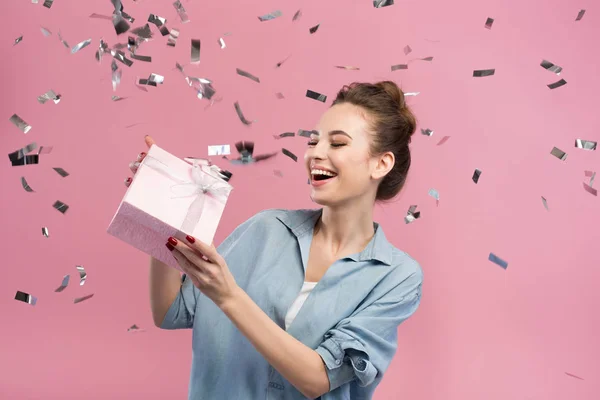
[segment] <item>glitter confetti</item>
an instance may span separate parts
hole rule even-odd
[[[405,92],[404,94],[405,98],[407,96],[416,96],[420,94],[420,92]]]
[[[290,158],[297,163],[298,157],[290,151],[284,148],[282,148],[282,153]]]
[[[150,28],[149,24],[145,24],[144,26],[136,28],[135,28],[129,32],[133,34],[134,34],[140,38],[145,39],[147,40],[152,38],[152,32]]]
[[[495,74],[495,69],[489,69],[485,70],[474,70],[473,73],[473,77],[482,77],[491,76]]]
[[[335,68],[347,70],[360,70],[360,68],[352,66],[335,66]]]
[[[563,79],[562,79],[558,81],[547,85],[550,89],[555,89],[560,87],[566,85],[567,82]]]
[[[246,119],[240,107],[238,102],[235,102],[234,105],[236,112],[239,118],[243,124],[247,125],[251,125],[254,121],[250,121]]]
[[[76,304],[84,301],[88,299],[89,299],[94,296],[94,294],[90,294],[82,297],[76,298],[74,300],[74,304]]]
[[[408,69],[408,65],[406,64],[396,64],[391,66],[391,71],[401,70]]]
[[[488,260],[496,264],[505,269],[507,268],[508,264],[508,263],[497,256],[493,253],[490,253]]]
[[[43,6],[50,9],[53,4],[53,1],[55,0],[44,0]]]
[[[199,39],[191,39],[191,63],[199,63],[200,61],[200,53],[201,43]]]
[[[242,141],[235,143],[236,149],[241,156],[240,157],[229,162],[236,164],[247,164],[265,160],[274,156],[278,154],[278,152],[264,154],[253,157],[254,146],[254,142],[248,141]]]
[[[45,93],[39,96],[38,97],[37,99],[40,104],[44,104],[49,100],[53,100],[54,103],[57,104],[61,101],[61,96],[56,94],[53,90],[50,90]]]
[[[41,26],[41,31],[44,36],[47,37],[51,35],[52,33],[49,29],[42,27]]]
[[[440,146],[444,144],[450,137],[451,136],[444,136],[437,144],[437,146]]]
[[[63,168],[62,168],[57,167],[53,168],[57,173],[63,177],[69,176],[69,173],[64,170]]]
[[[491,29],[493,24],[494,20],[493,18],[487,18],[485,25],[485,28],[490,29]]]
[[[134,324],[126,330],[128,331],[127,332],[143,332],[146,330],[141,329],[135,324]]]
[[[49,236],[49,231],[47,227],[42,227],[42,233],[44,237],[48,238]]]
[[[131,57],[136,60],[146,62],[151,62],[152,60],[151,56],[147,56],[134,54],[131,54]]]
[[[549,209],[546,198],[542,196],[541,198],[544,206],[547,211],[549,211]]]
[[[29,185],[26,180],[25,177],[21,177],[21,181],[22,187],[23,187],[25,191],[30,192],[35,192]]]
[[[585,14],[586,10],[585,9],[581,9],[583,10],[580,10],[576,18],[576,21],[580,21],[583,17]]]
[[[182,23],[186,23],[190,21],[186,13],[186,11],[182,4],[181,4],[180,0],[176,0],[173,4],[180,18]]]
[[[171,31],[170,31],[168,40],[167,45],[171,47],[175,47],[176,43],[180,33],[178,29],[173,28]]]
[[[78,265],[76,267],[79,273],[80,277],[80,286],[84,285],[87,277],[87,274],[83,266]]]
[[[309,29],[309,33],[312,34],[316,33],[320,26],[320,24],[318,24],[314,26]]]
[[[306,97],[323,102],[326,102],[327,96],[311,90],[307,90],[306,95]]]
[[[481,170],[477,169],[475,169],[472,179],[475,184],[477,184],[482,172]]]
[[[420,211],[416,212],[417,205],[411,205],[404,219],[405,219],[405,223],[408,224],[414,221],[419,218],[420,218]]]
[[[113,26],[117,35],[120,35],[126,32],[130,29],[130,25],[129,24],[121,14],[121,12],[117,11],[115,11],[115,15],[114,13],[112,17]]]
[[[159,84],[163,84],[164,80],[164,76],[153,73],[152,73],[148,79],[139,79],[138,83],[141,85],[147,85],[156,87],[158,83]]]
[[[292,21],[295,21],[299,19],[302,15],[302,13],[300,9],[294,14],[294,15],[292,19]]]
[[[30,131],[32,127],[16,114],[13,114],[9,119],[11,123],[12,123],[24,133],[26,134]]]
[[[293,132],[285,132],[278,135],[273,135],[275,139],[279,139],[287,137],[294,137],[295,135],[295,133]]]
[[[70,49],[70,47],[68,43],[64,40],[61,34],[60,30],[59,29],[57,36],[58,34],[58,37],[61,43],[68,49]]]
[[[158,28],[162,27],[165,23],[166,25],[166,19],[162,17],[152,14],[150,14],[148,18],[148,22],[153,24]]]
[[[260,16],[257,18],[262,22],[272,20],[282,16],[282,13],[279,9],[268,14]]]
[[[65,214],[69,207],[68,205],[60,201],[56,201],[53,205],[54,208],[64,214]]]
[[[439,206],[439,198],[440,200],[439,192],[435,189],[431,188],[433,189],[430,189],[428,194],[436,200],[436,205]]]
[[[381,8],[393,5],[394,4],[394,0],[373,0],[373,6],[376,8]]]
[[[597,142],[584,140],[580,139],[576,139],[575,143],[575,147],[586,150],[596,150],[597,144]]]
[[[71,50],[71,54],[77,53],[77,52],[91,44],[92,39],[91,38],[81,42],[74,46]]]
[[[433,130],[429,129],[421,129],[421,133],[424,135],[428,136],[432,136],[434,132]]]
[[[19,37],[15,39],[13,46],[19,43],[23,40],[23,35],[19,36]]]
[[[586,191],[594,196],[597,196],[597,189],[596,189],[584,182],[583,181],[583,186]]]
[[[554,155],[556,157],[562,161],[565,161],[567,157],[567,153],[564,152],[556,147],[554,147],[551,152],[550,154]]]
[[[257,77],[248,72],[245,71],[238,68],[236,68],[236,71],[238,75],[248,78],[258,83],[260,83],[260,79]]]
[[[27,153],[29,153],[37,148],[37,142],[33,142],[16,151],[9,153],[8,156],[10,161],[13,162],[20,159],[24,158]]]
[[[35,306],[37,302],[37,298],[27,293],[21,291],[17,291],[15,296],[15,300],[21,301],[29,304]]]
[[[319,133],[315,130],[307,130],[299,129],[297,135],[301,137],[305,137],[309,138],[312,133],[317,134]]]
[[[221,50],[222,49],[226,48],[226,44],[223,38],[219,38],[218,42],[220,46]]]
[[[61,285],[56,289],[55,288],[55,292],[61,292],[68,286],[70,278],[70,275],[65,275],[63,278]]]
[[[225,155],[229,155],[230,153],[230,145],[209,145],[208,148],[208,156]]]
[[[551,62],[546,60],[542,60],[541,64],[540,62],[540,66],[541,66],[545,69],[556,74],[556,75],[560,75],[561,71],[562,71],[562,67],[559,66],[554,64]]]
[[[410,45],[406,45],[403,50],[405,55],[407,55],[411,53],[412,51],[412,47],[411,49]]]

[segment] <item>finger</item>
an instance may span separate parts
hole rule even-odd
[[[186,238],[188,246],[189,246],[200,254],[204,255],[209,261],[214,262],[218,262],[221,258],[213,244],[209,245],[187,234]]]
[[[137,171],[139,167],[140,163],[139,161],[132,161],[129,165],[130,170],[135,174]]]
[[[147,146],[149,148],[155,143],[154,139],[151,136],[147,135],[146,135],[144,139]]]
[[[133,178],[129,177],[125,179],[124,182],[126,187],[129,187],[132,181],[132,179]]]
[[[210,263],[207,259],[203,258],[202,255],[184,243],[177,241],[178,243],[174,247],[187,258],[190,263],[195,270],[200,270],[204,274],[209,276],[214,275],[215,271],[213,269],[214,265]]]
[[[188,259],[177,249],[173,249],[172,253],[174,257],[187,277],[189,278],[196,287],[200,287],[201,283],[199,277],[200,271],[192,265]]]

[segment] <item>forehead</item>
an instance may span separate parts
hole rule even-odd
[[[341,130],[349,134],[352,138],[365,137],[366,139],[369,128],[369,123],[363,110],[359,107],[349,103],[342,103],[333,106],[323,113],[317,125],[316,130],[325,135],[334,130]]]

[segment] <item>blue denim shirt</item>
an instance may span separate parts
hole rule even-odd
[[[375,235],[363,251],[339,260],[332,264],[307,298],[287,332],[320,355],[324,361],[330,384],[330,391],[321,396],[322,400],[370,399],[397,351],[397,326],[414,313],[420,302],[423,273],[418,263],[408,255],[392,246],[386,239],[381,227],[374,222]],[[271,366],[219,308],[196,288],[184,274],[180,291],[167,313],[160,328],[167,329],[193,328],[193,355],[188,399],[193,400],[293,400],[307,398]],[[285,315],[302,288],[314,227],[323,210],[273,210],[260,212],[237,227],[218,248],[239,285],[272,320],[285,330]]]

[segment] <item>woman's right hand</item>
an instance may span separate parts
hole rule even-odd
[[[138,156],[136,160],[131,162],[129,165],[130,169],[134,175],[136,173],[142,160],[143,160],[147,153],[143,152],[138,155]],[[145,135],[145,142],[148,149],[155,143],[151,136],[147,135],[146,137]],[[129,187],[132,181],[132,177],[128,177],[129,178],[126,178],[124,183],[128,187]]]

